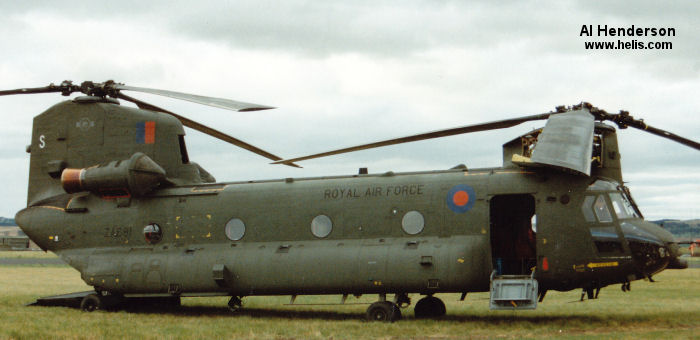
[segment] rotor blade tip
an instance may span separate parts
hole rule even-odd
[[[304,167],[289,161],[282,159],[283,160],[279,160],[269,163],[270,164],[277,165],[281,164],[286,165],[291,167],[302,168]]]
[[[260,106],[262,107],[256,107],[244,108],[237,111],[240,112],[246,112],[259,111],[264,110],[275,109],[278,107],[266,107]]]

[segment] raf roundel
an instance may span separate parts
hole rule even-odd
[[[475,192],[473,188],[469,186],[464,184],[460,184],[455,186],[450,189],[448,193],[446,198],[446,202],[449,208],[454,212],[459,213],[463,213],[469,211],[474,205],[476,200],[476,196]]]

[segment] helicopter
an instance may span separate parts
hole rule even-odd
[[[47,93],[85,94],[56,104],[34,118],[31,145],[27,207],[15,214],[16,223],[43,251],[52,251],[77,271],[93,291],[39,299],[47,304],[60,299],[79,300],[82,311],[121,308],[135,301],[178,307],[183,297],[229,296],[228,308],[240,310],[243,297],[259,295],[290,295],[292,304],[298,295],[339,295],[343,304],[350,295],[376,294],[379,298],[366,309],[368,320],[397,321],[411,302],[410,293],[422,296],[413,306],[416,319],[445,316],[446,307],[436,293],[461,293],[461,301],[471,292],[490,292],[489,307],[495,310],[535,309],[549,291],[582,290],[581,298],[595,299],[603,287],[619,284],[623,291],[629,291],[633,280],[649,279],[662,270],[687,268],[671,233],[645,220],[623,180],[615,127],[604,122],[614,122],[620,129],[637,128],[699,150],[699,143],[648,125],[622,110],[614,115],[585,102],[539,114],[458,127],[360,145],[302,157],[284,159],[217,130],[123,93],[133,91],[160,95],[236,111],[266,110],[274,107],[170,91],[128,86],[110,80],[102,83],[68,81],[43,87],[0,91],[0,95]],[[304,160],[408,142],[503,128],[546,119],[546,125],[504,143],[502,167],[472,169],[462,165],[442,170],[369,174],[365,167],[352,175],[229,182],[220,183],[187,155],[184,127],[189,127],[262,156],[277,164],[295,167]],[[120,100],[136,104],[137,108],[122,106]]]

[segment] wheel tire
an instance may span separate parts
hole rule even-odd
[[[438,298],[431,296],[426,296],[417,302],[414,308],[414,313],[416,318],[432,318],[444,316],[446,313],[446,308],[443,302]]]
[[[103,306],[101,298],[97,295],[95,294],[91,294],[86,296],[82,299],[80,306],[81,310],[85,312],[91,312],[102,309]]]
[[[372,321],[393,322],[401,319],[401,312],[398,306],[393,303],[386,301],[378,301],[370,305],[367,310],[366,315],[368,321]]]

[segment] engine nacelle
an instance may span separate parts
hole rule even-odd
[[[113,161],[106,164],[80,169],[65,168],[61,175],[61,182],[64,190],[69,193],[88,191],[104,196],[114,197],[127,196],[141,196],[150,192],[161,184],[166,176],[165,170],[145,154],[137,152],[127,160]]]

